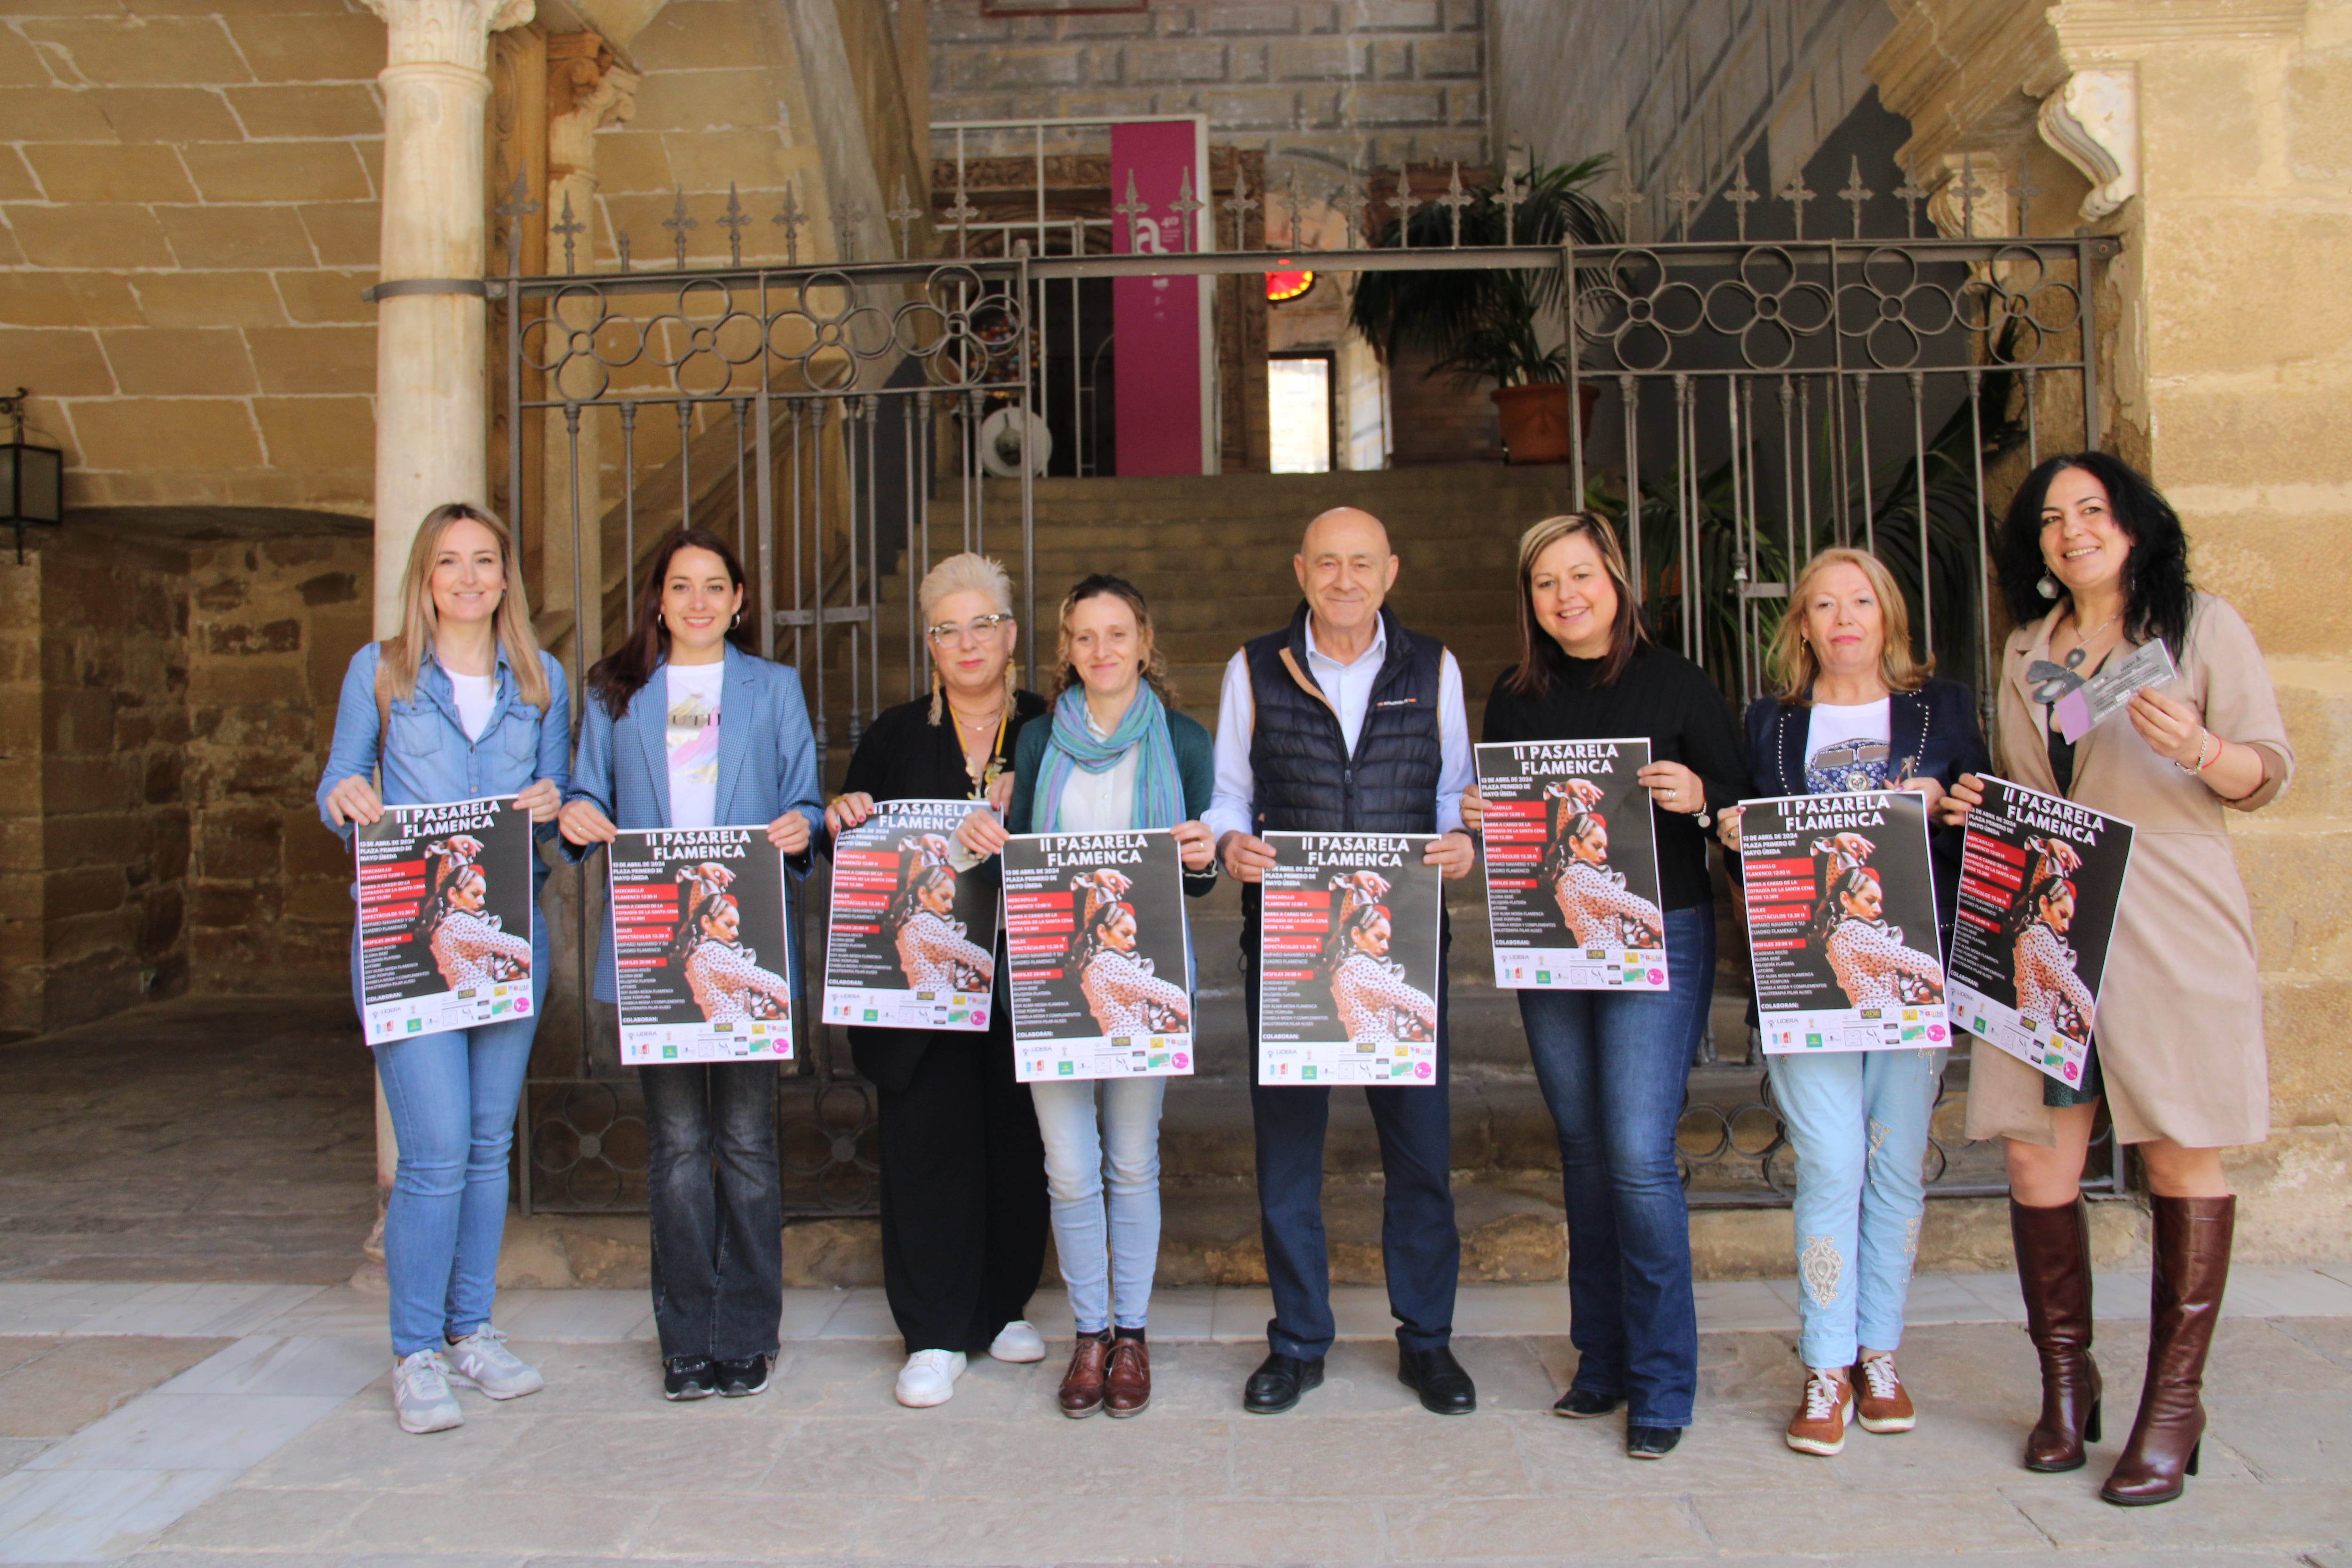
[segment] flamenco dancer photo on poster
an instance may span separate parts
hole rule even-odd
[[[1153,961],[1138,953],[1138,923],[1135,909],[1124,900],[1132,884],[1127,875],[1105,867],[1072,879],[1071,888],[1079,914],[1070,952],[1069,972],[1076,976],[1102,1035],[1113,1038],[1190,1031],[1190,997],[1185,990],[1156,976]]]
[[[1331,928],[1320,951],[1318,967],[1330,986],[1335,1010],[1351,1045],[1364,1050],[1379,1045],[1432,1040],[1436,1029],[1436,1004],[1430,994],[1407,982],[1403,965],[1390,959],[1393,919],[1383,901],[1391,891],[1388,880],[1374,871],[1355,871],[1333,879],[1334,907]]]
[[[1664,945],[1664,921],[1656,904],[1629,890],[1624,874],[1610,868],[1608,822],[1599,808],[1606,792],[1590,779],[1571,778],[1546,787],[1548,842],[1540,871],[1543,881],[1549,887],[1577,945],[1585,948],[1658,949]]]
[[[1844,832],[1812,843],[1816,872],[1823,887],[1806,933],[1831,968],[1850,1005],[1857,1008],[1912,1006],[1942,1002],[1944,990],[1943,964],[1934,953],[1906,946],[1903,928],[1885,920],[1885,897],[1879,875],[1865,863],[1877,846],[1861,834]]]
[[[925,833],[902,844],[899,886],[883,917],[883,928],[892,943],[909,990],[984,993],[993,984],[993,954],[969,940],[965,924],[953,917],[958,885],[947,837]]]
[[[427,947],[445,984],[452,992],[529,978],[531,956],[530,941],[504,932],[500,917],[485,912],[488,899],[488,877],[480,863],[483,843],[468,836],[457,835],[424,846],[429,889],[417,916],[415,934]]]
[[[741,913],[737,899],[727,890],[734,879],[734,872],[714,862],[678,868],[678,879],[684,884],[682,914],[667,957],[679,965],[695,1003],[709,1024],[779,1019],[788,1016],[792,992],[787,979],[761,966],[757,951],[740,942]]]

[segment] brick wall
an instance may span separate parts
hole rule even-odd
[[[1327,0],[1306,4],[1196,4],[1155,0],[1145,14],[997,19],[982,16],[979,0],[930,0],[931,119],[937,121],[1205,112],[1213,142],[1263,150],[1281,166],[1295,159],[1324,172],[1358,165],[1485,161],[1486,146],[1485,14],[1481,0]]]
[[[31,424],[68,450],[69,507],[230,505],[360,512],[368,503],[373,451],[373,321],[358,291],[374,279],[382,112],[374,79],[384,60],[383,25],[355,0],[233,0],[173,14],[107,13],[68,0],[21,0],[0,21],[0,372],[35,392]]]

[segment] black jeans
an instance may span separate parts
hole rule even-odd
[[[936,1031],[904,1091],[879,1090],[881,1226],[887,1298],[909,1354],[924,1349],[983,1352],[1005,1323],[1023,1317],[1043,1271],[1048,1230],[1047,1187],[1043,1147],[1029,1087],[1014,1079],[1009,1015],[1000,994],[994,1022],[985,1035]]]
[[[647,1192],[651,1218],[652,1292],[662,1355],[734,1359],[777,1352],[782,1303],[781,1186],[774,1106],[778,1068],[772,1061],[651,1065],[639,1068],[649,1143]]]

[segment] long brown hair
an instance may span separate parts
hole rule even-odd
[[[1931,675],[1936,661],[1931,654],[1922,663],[1912,655],[1906,598],[1884,563],[1866,551],[1840,547],[1822,551],[1804,565],[1792,587],[1767,658],[1782,702],[1801,706],[1810,701],[1809,692],[1820,672],[1819,656],[1805,637],[1806,605],[1811,584],[1822,572],[1838,565],[1851,565],[1863,574],[1880,603],[1884,637],[1879,663],[1880,676],[1890,691],[1907,692],[1918,689]]]
[[[518,698],[545,712],[552,698],[528,608],[511,533],[493,513],[467,503],[451,501],[429,511],[414,539],[400,586],[401,631],[383,643],[380,659],[394,699],[413,700],[419,668],[437,632],[437,614],[432,600],[431,581],[435,563],[447,531],[459,521],[471,521],[489,531],[498,544],[504,586],[493,617],[494,635],[513,672]]]
[[[588,689],[615,721],[621,717],[636,693],[646,685],[669,647],[670,635],[662,616],[663,591],[668,568],[677,552],[688,548],[706,550],[722,560],[736,589],[744,589],[747,575],[732,546],[716,533],[696,526],[675,530],[657,543],[641,594],[635,626],[624,644],[591,668],[587,677]]]
[[[1053,700],[1083,682],[1070,658],[1070,618],[1076,606],[1087,600],[1102,596],[1115,597],[1129,605],[1136,620],[1140,645],[1141,678],[1171,710],[1177,706],[1176,695],[1167,675],[1165,658],[1158,644],[1152,617],[1141,592],[1124,577],[1108,574],[1093,574],[1077,583],[1065,598],[1060,610],[1055,677],[1050,696]]]
[[[1526,529],[1519,543],[1517,612],[1523,657],[1507,679],[1507,689],[1517,695],[1539,700],[1550,694],[1549,650],[1559,646],[1537,623],[1532,602],[1532,579],[1537,560],[1551,545],[1580,534],[1591,539],[1618,596],[1610,650],[1600,662],[1597,684],[1612,685],[1652,638],[1642,618],[1639,597],[1631,584],[1628,565],[1613,531],[1604,520],[1590,512],[1556,515]]]

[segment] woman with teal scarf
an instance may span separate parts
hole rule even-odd
[[[1201,820],[1213,786],[1213,742],[1203,726],[1171,709],[1146,601],[1124,578],[1096,574],[1078,584],[1063,603],[1052,722],[1030,724],[1019,737],[1014,791],[1003,824],[982,808],[967,819],[959,835],[975,854],[995,854],[1009,832],[1108,832],[1171,828],[1181,846],[1188,895],[1205,893],[1214,883],[1212,836]],[[1058,1398],[1066,1416],[1139,1415],[1151,1397],[1145,1328],[1160,1233],[1159,1127],[1165,1077],[1057,1081],[1031,1085],[1045,1145],[1055,1244],[1077,1330],[1076,1345]]]

